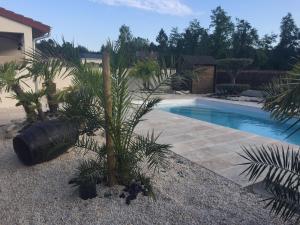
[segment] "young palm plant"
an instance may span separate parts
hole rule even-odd
[[[17,106],[23,105],[21,104],[24,102],[28,102],[30,109],[36,112],[37,112],[37,119],[41,120],[42,121],[46,120],[46,117],[44,112],[42,108],[41,99],[45,94],[43,90],[42,91],[34,92],[32,90],[24,92],[22,95],[18,95],[14,94],[12,97],[17,100],[18,100]]]
[[[265,201],[267,202],[266,207],[270,207],[271,211],[285,220],[288,220],[295,217],[299,223],[300,219],[300,151],[287,147],[287,148],[271,145],[272,146],[250,147],[243,147],[243,154],[240,155],[247,161],[241,165],[247,166],[242,174],[246,174],[250,181],[254,181],[261,177],[264,181],[266,190],[269,192],[270,196]],[[299,113],[300,111],[300,61],[289,74],[287,77],[271,82],[266,89],[267,94],[264,105],[264,109],[271,112],[272,116],[276,119],[284,122],[292,120],[293,121],[292,126],[288,129],[289,135],[293,135],[300,130],[296,126],[300,121]]]
[[[36,116],[37,116],[34,109],[32,108],[31,101],[30,101],[24,97],[25,93],[21,86],[21,83],[26,84],[23,80],[24,79],[28,77],[29,76],[23,75],[18,75],[18,72],[22,71],[24,69],[24,65],[23,64],[19,64],[15,62],[8,62],[10,63],[1,64],[0,67],[0,91],[3,90],[6,92],[13,92],[14,94],[13,96],[19,100],[18,105],[20,105],[24,108],[25,114],[26,112],[27,121],[31,122],[35,120],[36,120]]]
[[[157,143],[158,135],[155,135],[153,131],[144,136],[138,135],[134,133],[136,126],[142,121],[144,116],[153,109],[153,108],[161,99],[150,97],[157,87],[169,77],[165,73],[152,79],[150,86],[152,91],[146,92],[138,98],[130,91],[128,86],[129,82],[128,68],[124,66],[123,61],[124,57],[118,50],[111,48],[110,54],[111,58],[112,88],[112,118],[108,121],[110,129],[110,134],[113,144],[113,149],[115,160],[115,174],[117,183],[128,186],[132,180],[147,180],[143,174],[143,165],[146,165],[148,169],[155,171],[166,164],[166,157],[170,149],[170,145]],[[86,75],[83,79],[79,68],[75,74],[74,78],[75,88],[70,92],[65,105],[63,114],[68,115],[70,110],[75,108],[83,110],[82,114],[78,111],[77,115],[85,115],[81,119],[83,122],[83,133],[92,133],[98,129],[105,129],[104,118],[104,110],[105,98],[103,92],[103,83],[100,81],[102,77],[102,70],[89,69],[85,69]],[[99,175],[98,179],[106,183],[108,182],[110,173],[108,165],[108,152],[107,145],[100,144],[95,140],[93,136],[83,135],[76,144],[76,146],[89,152],[94,152],[96,156],[89,165],[97,165],[96,172],[92,169],[93,173]],[[73,95],[80,94],[84,98],[74,98]],[[77,176],[74,180],[83,180]],[[86,64],[83,68],[89,67]],[[86,99],[88,103],[82,101]],[[87,126],[87,124],[92,124],[92,126]],[[148,191],[152,190],[149,186]],[[88,107],[80,107],[84,105]],[[86,160],[82,163],[86,164]]]
[[[37,50],[32,52],[25,52],[28,57],[27,62],[27,69],[30,75],[36,83],[41,79],[42,85],[42,90],[45,94],[47,101],[49,109],[49,114],[54,114],[57,112],[59,103],[57,97],[57,90],[55,80],[57,77],[61,77],[66,76],[67,73],[70,72],[69,67],[67,67],[67,62],[55,52],[52,53],[51,48],[46,54]]]

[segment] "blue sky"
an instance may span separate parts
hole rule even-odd
[[[146,38],[153,42],[161,27],[168,32],[176,26],[182,31],[188,24],[191,20],[195,18],[199,20],[202,26],[209,27],[211,10],[220,5],[224,8],[233,19],[238,18],[242,18],[247,20],[262,34],[273,32],[278,33],[281,19],[284,16],[289,12],[291,12],[298,26],[300,26],[300,0],[0,0],[0,6],[40,21],[52,27],[52,39],[60,40],[63,35],[66,40],[74,40],[75,44],[80,44],[85,46],[92,50],[99,50],[101,45],[109,39],[115,40],[118,35],[118,29],[123,24],[129,25],[134,35]]]

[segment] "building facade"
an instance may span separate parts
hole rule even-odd
[[[0,63],[3,63],[13,61],[20,61],[23,59],[25,51],[32,51],[35,47],[35,42],[41,39],[49,36],[51,28],[47,25],[24,16],[5,9],[0,7]]]

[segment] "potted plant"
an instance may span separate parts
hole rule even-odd
[[[84,200],[95,198],[97,195],[96,184],[100,182],[101,181],[102,173],[100,173],[99,166],[98,162],[95,160],[86,160],[81,162],[74,177],[68,182],[74,186],[72,187],[78,187],[79,193],[79,197]]]

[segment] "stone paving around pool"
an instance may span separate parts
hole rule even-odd
[[[245,162],[242,157],[237,154],[242,152],[241,146],[258,145],[256,146],[274,144],[286,146],[290,145],[296,149],[300,146],[291,145],[280,141],[233,129],[182,116],[155,109],[146,116],[146,120],[141,123],[136,129],[136,133],[145,134],[150,130],[155,130],[157,134],[162,132],[158,142],[163,143],[172,144],[172,151],[182,156],[211,170],[216,173],[229,179],[243,187],[250,185],[245,176],[239,176],[245,167],[236,165]],[[254,107],[253,103],[250,104]]]

